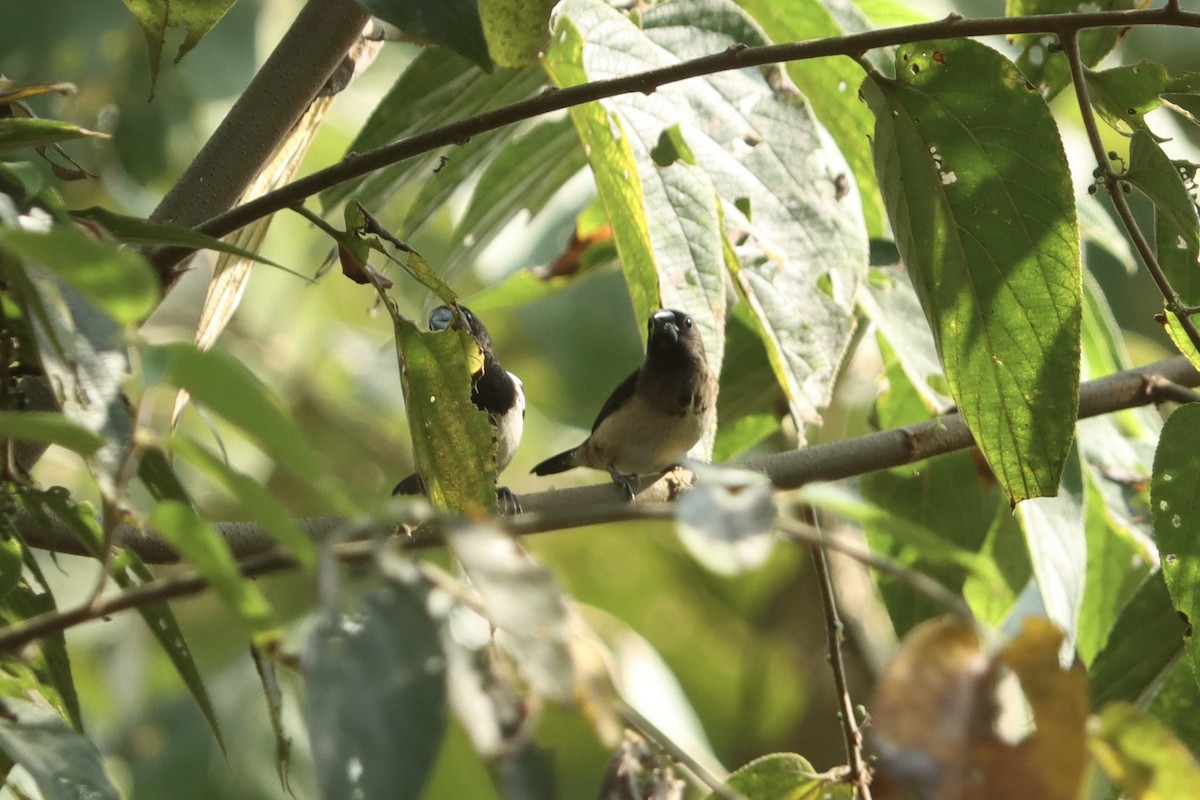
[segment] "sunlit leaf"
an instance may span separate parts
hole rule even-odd
[[[60,142],[86,138],[108,138],[108,134],[90,130],[64,121],[36,118],[2,118],[0,122],[0,153],[6,153],[28,148],[40,148]]]
[[[557,0],[478,0],[478,10],[489,53],[498,66],[509,68],[526,66],[536,61],[539,53],[550,39],[549,23],[550,13]]]
[[[106,776],[101,755],[90,741],[64,724],[60,718],[43,707],[27,700],[9,697],[4,699],[6,714],[0,716],[0,747],[16,762],[28,771],[47,800],[119,800],[120,795]]]
[[[1138,130],[1150,133],[1144,119],[1145,114],[1162,105],[1159,96],[1164,90],[1168,80],[1167,69],[1161,65],[1143,61],[1135,65],[1126,65],[1097,72],[1089,70],[1085,72],[1089,93],[1089,98],[1103,119],[1115,129],[1127,135]]]
[[[952,395],[987,459],[1012,501],[1054,493],[1072,440],[1078,405],[1078,386],[1081,267],[1072,184],[1058,129],[1041,95],[1031,90],[1014,66],[991,48],[969,40],[943,40],[899,47],[894,81],[875,74],[862,87],[875,116],[875,164],[897,241],[932,328]]]
[[[1092,754],[1117,787],[1132,800],[1172,800],[1194,794],[1196,786],[1200,784],[1200,766],[1191,752],[1161,723],[1126,703],[1112,703],[1100,711],[1097,725],[1089,738],[1089,744]]]
[[[361,594],[357,608],[348,612],[329,606],[318,614],[305,646],[302,663],[307,681],[307,720],[318,784],[325,798],[385,798],[416,800],[430,773],[446,729],[444,664],[436,626],[426,610],[424,592],[414,587],[394,585]]]
[[[776,753],[761,757],[741,767],[731,774],[725,786],[746,800],[852,800],[856,795],[852,786],[834,781],[822,775],[803,757],[790,753]],[[708,795],[706,800],[718,800],[724,795],[714,792]]]

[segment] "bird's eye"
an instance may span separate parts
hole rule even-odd
[[[684,326],[689,328],[692,327],[693,323],[692,319],[689,317],[685,317],[684,320]]]

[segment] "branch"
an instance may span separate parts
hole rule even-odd
[[[152,213],[152,219],[191,227],[230,208],[267,162],[353,44],[361,35],[370,15],[351,0],[308,0],[283,38],[194,160]],[[189,250],[171,249],[155,253],[152,259],[158,269],[165,292],[180,275],[174,267]]]
[[[750,459],[740,465],[766,474],[778,489],[794,489],[811,482],[838,480],[898,466],[972,447],[975,443],[960,414],[948,414],[922,423]],[[688,487],[683,477],[676,471],[659,478],[642,478],[633,483],[638,496],[634,504],[627,503],[621,490],[611,483],[550,490],[521,496],[524,513],[505,519],[505,526],[517,536],[643,518],[649,515],[671,516],[666,505]],[[1200,375],[1183,355],[1081,384],[1079,418],[1084,419],[1146,404],[1178,399],[1180,388],[1200,386]],[[17,512],[10,520],[28,546],[61,553],[90,555],[64,524],[46,528],[39,520]],[[241,560],[271,552],[277,543],[253,521],[217,524],[233,554]],[[178,563],[178,554],[153,532],[127,525],[117,531],[116,542],[151,564]],[[345,524],[344,518],[320,517],[297,521],[313,539],[325,539]],[[430,546],[439,542],[419,537],[416,546]],[[654,512],[640,507],[654,504]]]
[[[1137,222],[1126,197],[1119,175],[1112,170],[1090,101],[1082,59],[1078,45],[1077,31],[1061,34],[1060,39],[1071,70],[1072,79],[1086,134],[1098,164],[1098,175],[1102,180],[1118,214],[1147,270],[1151,275],[1164,299],[1168,310],[1175,315],[1193,347],[1200,352],[1200,334],[1191,317],[1193,310],[1186,306],[1162,269],[1155,252]]]
[[[951,36],[964,37],[1042,33],[1065,35],[1089,28],[1158,25],[1200,28],[1200,14],[1184,12],[1169,6],[1159,9],[1053,14],[1026,17],[965,19],[953,14],[943,20],[809,41],[752,48],[734,45],[725,51],[646,72],[559,89],[548,89],[538,96],[439,127],[366,152],[349,154],[341,161],[205,221],[196,230],[212,236],[223,236],[260,218],[293,205],[334,186],[444,146],[462,144],[474,136],[541,115],[589,102],[627,93],[650,93],[662,86],[713,73],[837,55],[853,57],[872,49]]]

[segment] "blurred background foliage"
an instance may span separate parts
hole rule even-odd
[[[617,617],[648,641],[678,679],[721,761],[732,767],[774,750],[804,753],[819,770],[843,762],[842,744],[831,732],[836,714],[819,605],[806,553],[779,546],[765,568],[736,578],[714,577],[684,553],[668,523],[578,529],[535,537],[527,543],[573,597]],[[241,0],[181,64],[164,63],[152,102],[143,33],[116,0],[55,0],[51,14],[44,3],[8,3],[0,31],[0,71],[17,82],[72,81],[80,92],[31,100],[36,113],[109,132],[113,139],[73,143],[67,150],[100,179],[63,185],[68,207],[100,205],[144,217],[153,211],[298,11],[300,0]],[[117,783],[133,798],[281,798],[266,708],[238,620],[207,594],[174,605],[213,698],[228,746],[224,756],[143,623],[129,614],[72,630],[68,640],[87,725]],[[311,285],[282,271],[257,267],[242,304],[220,343],[273,389],[331,469],[360,498],[378,498],[413,468],[389,321],[369,289],[342,279],[335,268]],[[507,367],[523,377],[530,402],[524,441],[502,482],[518,493],[547,487],[527,474],[533,463],[575,441],[606,394],[641,358],[641,324],[633,315],[612,253],[567,286],[531,303],[486,305],[485,318]],[[577,216],[595,195],[588,177],[571,180],[534,219],[518,218],[454,283],[464,301],[519,270],[549,264],[566,250]],[[419,50],[416,45],[389,44],[366,74],[335,100],[301,171],[326,165],[340,158],[372,109]],[[547,708],[536,740],[553,754],[559,797],[593,798],[608,755],[580,715]],[[1098,252],[1090,262],[1142,362],[1169,352],[1145,309],[1160,305],[1149,281],[1135,280]],[[239,467],[260,480],[296,515],[323,513],[307,492],[226,427],[189,409],[182,424],[202,440],[213,425]],[[878,362],[862,347],[814,439],[835,439],[867,430]],[[495,786],[460,730],[453,728],[425,797],[497,797]],[[211,269],[211,254],[204,254],[143,330],[151,341],[190,340]],[[302,275],[315,275],[329,251],[329,241],[302,219],[285,212],[275,220],[262,251]],[[1129,34],[1116,60],[1133,64],[1145,55],[1184,68],[1200,68],[1200,52],[1183,31],[1140,29]],[[436,265],[462,244],[450,238],[468,195],[464,189],[413,234],[397,231]],[[43,560],[62,607],[81,597],[94,581],[95,563],[60,556]],[[303,578],[282,575],[258,581],[281,614],[295,616],[308,609],[313,587]],[[41,483],[86,487],[76,459],[51,453],[37,466]],[[225,496],[193,475],[197,501],[215,519],[228,519],[233,510]],[[292,770],[296,797],[308,797],[313,783],[303,740],[298,738]],[[852,676],[860,689],[878,666],[879,654],[852,651]],[[392,225],[422,185],[416,181],[376,214]],[[397,292],[407,314],[421,316],[426,298]],[[1087,163],[1082,139],[1067,127],[1072,162]],[[1004,12],[997,2],[965,4],[974,15]],[[1164,693],[1158,703],[1195,701],[1193,692]],[[286,703],[292,733],[303,736],[294,701]],[[1056,114],[1075,116],[1068,92],[1055,103]],[[555,485],[595,482],[595,475],[571,474]],[[165,419],[172,398],[162,397],[156,412]]]

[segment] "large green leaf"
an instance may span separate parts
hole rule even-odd
[[[1195,489],[1200,482],[1200,404],[1189,403],[1178,408],[1166,421],[1155,458],[1151,489],[1151,502],[1155,533],[1162,562],[1162,570],[1175,608],[1192,626],[1200,622],[1200,537],[1195,536],[1200,527],[1200,498]],[[1185,639],[1189,660],[1200,684],[1200,641],[1194,635]]]
[[[1012,501],[1055,493],[1071,445],[1078,406],[1081,265],[1070,173],[1056,126],[1042,97],[1030,89],[1015,67],[992,49],[969,40],[944,40],[903,46],[897,51],[895,81],[875,74],[862,87],[875,116],[876,167],[897,241],[933,331],[951,392],[986,458]]]
[[[28,412],[0,411],[0,437],[28,441],[59,445],[85,456],[91,455],[104,445],[104,439],[91,431],[70,421],[62,413],[50,412]]]
[[[153,85],[156,80],[161,62],[162,50],[169,27],[186,27],[187,31],[175,58],[176,63],[207,34],[234,4],[237,0],[123,0],[141,26],[147,43]]]
[[[444,47],[470,60],[488,72],[492,71],[492,62],[488,52],[488,43],[485,39],[477,0],[356,0],[365,8],[379,18],[396,26],[406,35]]]
[[[435,624],[426,609],[424,592],[412,587],[395,585],[365,593],[352,613],[331,606],[318,614],[306,643],[302,661],[307,681],[307,719],[318,783],[325,800],[349,800],[354,797],[414,800],[420,795],[445,732],[445,664]]]
[[[73,124],[57,120],[34,118],[0,118],[0,154],[27,148],[39,148],[60,142],[84,138],[107,138],[108,134],[92,131]]]
[[[540,50],[548,43],[550,37],[549,26],[550,11],[558,0],[477,0],[484,33],[490,55],[500,67],[520,67],[536,62]]]
[[[0,716],[0,748],[30,773],[46,800],[119,800],[120,796],[105,774],[101,755],[90,741],[69,727],[56,715],[39,705],[24,699],[4,698],[6,715]]]

